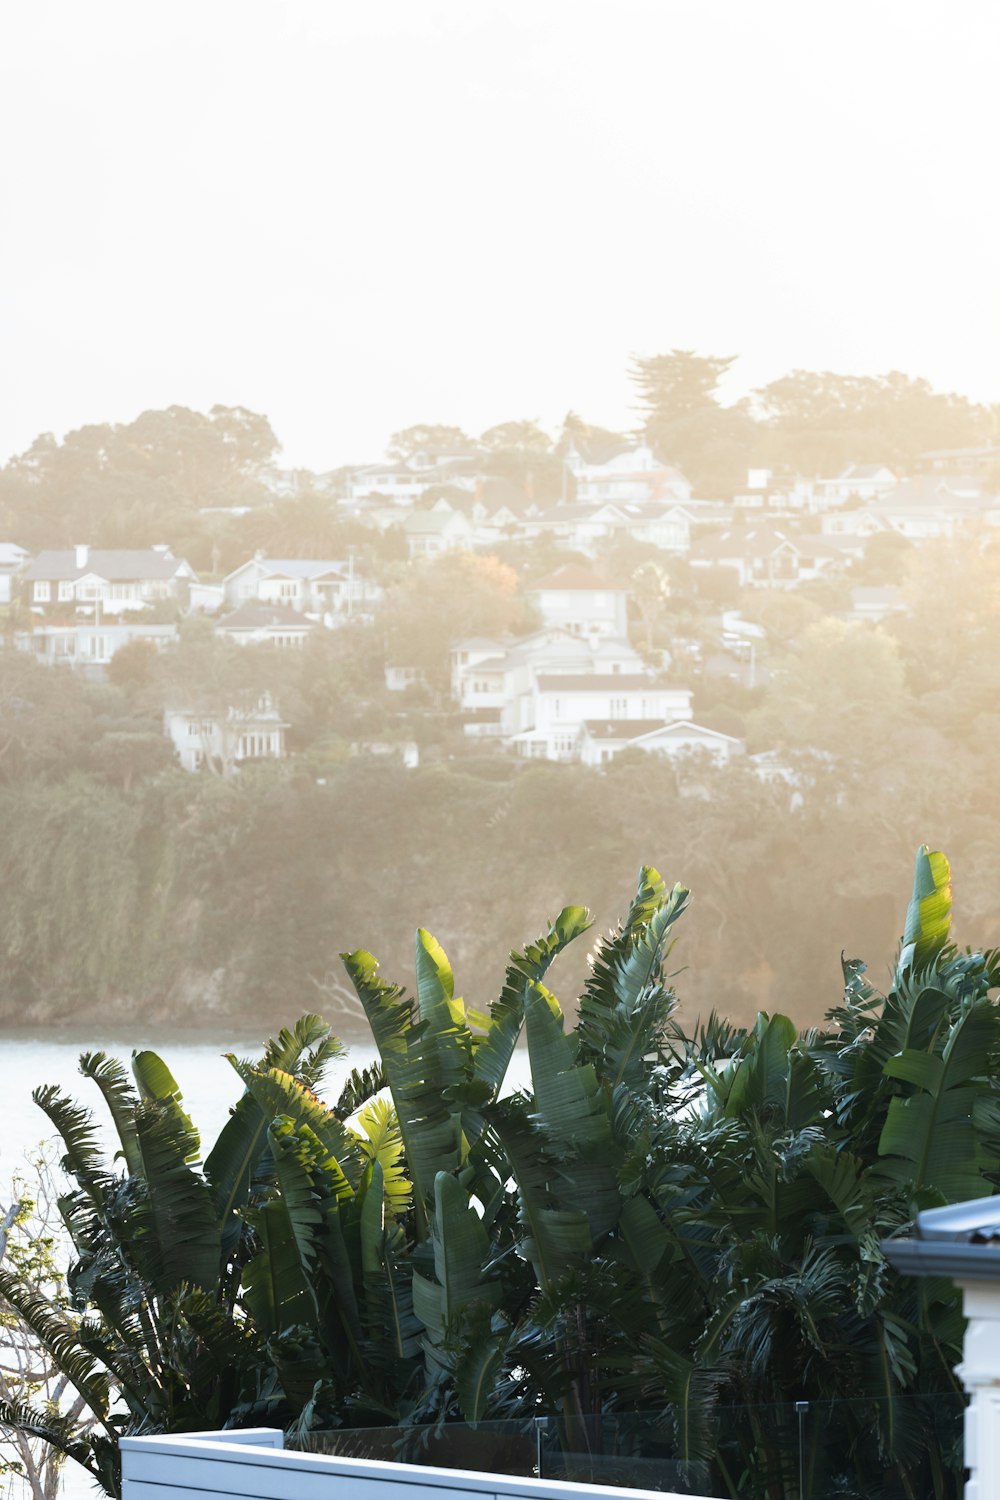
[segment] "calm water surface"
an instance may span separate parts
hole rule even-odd
[[[223,1054],[229,1050],[242,1057],[258,1057],[261,1039],[173,1042],[136,1035],[125,1040],[85,1037],[57,1041],[35,1037],[0,1038],[0,1201],[5,1200],[10,1177],[41,1140],[52,1135],[51,1124],[31,1098],[32,1090],[42,1084],[57,1084],[75,1100],[93,1107],[96,1121],[107,1128],[107,1112],[97,1086],[79,1074],[78,1061],[81,1052],[102,1050],[129,1065],[132,1051],[150,1047],[166,1061],[181,1089],[186,1107],[201,1135],[203,1150],[208,1151],[242,1092],[242,1084]],[[351,1068],[367,1066],[375,1059],[375,1050],[369,1041],[350,1045],[347,1057],[331,1065],[323,1093],[333,1099]]]

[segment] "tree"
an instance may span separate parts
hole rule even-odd
[[[407,461],[422,453],[433,456],[443,452],[458,451],[468,452],[474,448],[474,443],[460,427],[441,424],[418,424],[394,433],[390,438],[386,450],[389,457],[398,461]]]
[[[716,399],[717,385],[735,361],[735,357],[700,356],[691,351],[675,350],[669,354],[633,359],[631,374],[641,404],[644,438],[662,461],[680,467],[691,480],[700,494],[729,494],[744,479],[754,439],[754,425],[745,402],[723,408]]]
[[[272,557],[299,558],[345,559],[350,549],[370,551],[373,541],[373,531],[361,522],[338,513],[337,505],[326,496],[311,490],[255,510],[244,518],[239,530],[245,548],[255,551],[259,548]]]
[[[838,473],[850,462],[888,464],[903,472],[910,472],[924,452],[937,448],[972,446],[989,440],[991,411],[959,395],[934,392],[929,382],[894,371],[881,376],[860,376],[796,370],[753,393],[754,407],[760,418],[761,443],[770,463],[794,467],[806,473]]]
[[[761,747],[830,754],[853,768],[879,754],[889,757],[893,755],[892,740],[885,735],[885,725],[895,723],[904,716],[905,675],[899,651],[892,637],[879,628],[829,617],[807,627],[794,649],[772,661],[773,682],[767,703],[753,716],[753,738]]]
[[[660,618],[671,592],[669,579],[665,570],[653,561],[641,565],[632,576],[630,595],[638,610],[645,629],[645,646],[648,653],[653,650],[653,630]]]
[[[433,686],[443,693],[449,681],[449,649],[455,641],[470,635],[501,636],[529,625],[529,617],[515,571],[493,557],[454,549],[435,559],[408,565],[400,574],[394,585],[388,588],[381,618],[390,660],[420,667]]]
[[[64,1231],[57,1203],[59,1195],[54,1176],[57,1166],[50,1149],[40,1148],[28,1170],[16,1173],[11,1185],[13,1200],[0,1225],[0,1262],[15,1274],[20,1284],[32,1290],[36,1298],[48,1298],[63,1313],[68,1307],[61,1265]],[[0,1303],[0,1403],[13,1408],[30,1403],[85,1434],[89,1426],[85,1400],[71,1391],[68,1380],[34,1335],[28,1323],[9,1304]],[[65,1453],[26,1427],[9,1429],[7,1441],[13,1457],[0,1462],[0,1472],[19,1474],[33,1500],[56,1500],[63,1475]]]
[[[556,450],[562,457],[572,445],[585,461],[596,462],[609,453],[618,452],[630,446],[633,440],[630,436],[586,422],[571,410],[564,419]]]
[[[153,542],[171,542],[197,525],[199,508],[261,503],[267,496],[260,473],[277,451],[277,440],[266,418],[241,408],[213,407],[207,415],[174,405],[166,410],[144,412],[131,423],[92,425],[69,432],[61,442],[45,433],[0,471],[0,509],[6,510],[19,537],[30,547],[63,547],[84,540],[99,546],[148,546]]]
[[[108,666],[108,680],[122,688],[145,685],[152,681],[158,649],[152,642],[140,639],[136,639],[126,643],[115,652]]]

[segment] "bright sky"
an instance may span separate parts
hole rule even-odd
[[[568,408],[605,425],[629,424],[628,357],[677,347],[741,356],[733,395],[798,366],[864,373],[897,368],[980,399],[1000,400],[1000,271],[996,190],[1000,5],[992,0],[429,0],[35,0],[5,7],[0,30],[0,343],[5,377],[0,412],[0,462],[43,431],[132,417],[149,406],[243,404],[269,415],[291,463],[321,468],[378,458],[391,430],[420,421],[452,421],[474,432],[500,421],[530,416],[555,429]]]

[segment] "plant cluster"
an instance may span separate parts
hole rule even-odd
[[[948,861],[922,848],[891,988],[876,994],[858,961],[844,963],[845,995],[823,1028],[802,1033],[780,1015],[737,1030],[712,1017],[689,1036],[680,1029],[665,964],[689,893],[645,867],[624,921],[597,944],[572,1025],[547,983],[550,965],[590,924],[585,909],[566,907],[542,938],[511,957],[501,994],[487,1014],[464,1006],[442,947],[423,929],[417,933],[415,995],[383,980],[369,952],[343,955],[378,1048],[380,1064],[351,1078],[333,1107],[315,1093],[339,1045],[315,1016],[280,1034],[256,1064],[232,1058],[246,1090],[205,1161],[173,1076],[154,1053],[135,1054],[132,1073],[99,1053],[80,1061],[113,1116],[121,1150],[111,1165],[98,1152],[92,1118],[52,1087],[35,1093],[62,1137],[73,1187],[61,1204],[77,1255],[67,1279],[70,1310],[45,1301],[11,1270],[0,1271],[0,1291],[84,1400],[94,1427],[8,1402],[3,1422],[48,1437],[117,1494],[116,1439],[121,1434],[280,1422],[300,1441],[319,1430],[549,1418],[570,1453],[599,1448],[601,1423],[633,1424],[636,1450],[666,1453],[693,1489],[772,1500],[809,1493],[948,1497],[957,1494],[961,1432],[941,1420],[942,1394],[959,1402],[960,1302],[950,1285],[896,1278],[880,1247],[924,1206],[992,1193],[1000,1179],[1000,1014],[988,993],[997,982],[997,955],[958,950],[951,942]],[[813,1444],[803,1492],[787,1431],[760,1416],[797,1400],[834,1404],[835,1442]],[[507,1094],[503,1083],[523,1033],[531,1085]]]

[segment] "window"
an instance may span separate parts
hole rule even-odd
[[[72,600],[74,596],[74,586],[72,581],[60,581],[58,585],[58,600],[63,601]]]
[[[36,602],[49,602],[51,595],[51,586],[49,581],[35,581],[33,591],[33,597]]]
[[[612,698],[610,701],[610,717],[613,719],[626,717],[628,705],[627,699],[623,698]]]

